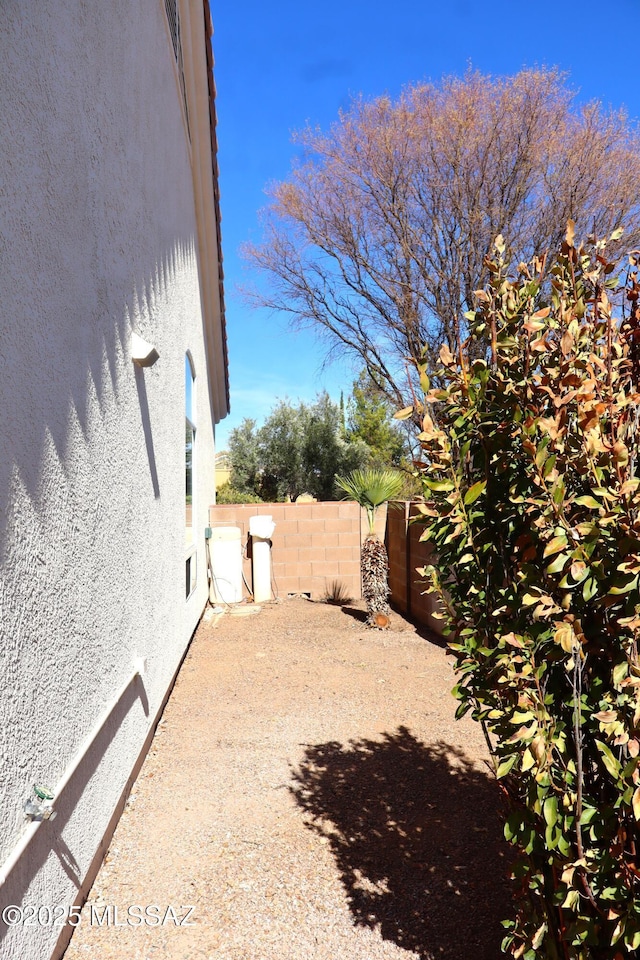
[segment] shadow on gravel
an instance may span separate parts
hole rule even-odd
[[[382,740],[354,740],[345,745],[335,742],[307,746],[303,760],[293,772],[292,794],[308,818],[307,826],[329,840],[355,922],[380,931],[381,936],[426,960],[437,958],[488,960],[498,959],[503,931],[499,921],[511,915],[508,879],[510,850],[503,838],[500,822],[501,800],[495,781],[472,766],[459,750],[443,742],[428,746],[417,740],[407,728],[400,726],[395,734],[385,734]]]
[[[414,628],[417,635],[431,644],[446,649],[447,647],[447,640],[442,636],[438,634],[417,619],[413,618],[405,611],[399,609],[392,605],[392,611],[400,616],[406,623],[410,623]],[[341,612],[364,624],[365,624],[367,619],[367,611],[341,603]],[[391,628],[393,631],[393,620]]]
[[[367,619],[367,611],[363,610],[347,605],[342,605],[341,609],[343,613],[352,617],[356,620],[362,623],[365,623]]]

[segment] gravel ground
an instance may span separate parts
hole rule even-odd
[[[454,721],[453,672],[445,652],[395,613],[388,632],[366,630],[361,604],[342,608],[297,598],[263,606],[257,615],[204,615],[145,761],[64,960],[203,960],[436,960],[493,960],[500,956],[501,918],[511,915],[507,882],[509,851],[501,837],[499,792],[487,769],[482,732],[470,720]],[[156,906],[140,924],[132,905]],[[195,909],[185,923],[178,925],[191,905]]]

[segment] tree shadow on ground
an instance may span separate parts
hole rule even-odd
[[[447,639],[437,633],[432,629],[415,618],[412,618],[411,615],[392,604],[391,606],[392,614],[398,615],[405,623],[409,623],[414,629],[417,635],[431,644],[446,649],[447,647]],[[368,616],[367,611],[347,604],[340,604],[342,613],[346,614],[355,620],[365,624]],[[392,619],[391,625],[391,629],[394,630],[394,623]]]
[[[341,609],[343,613],[352,617],[356,620],[360,622],[365,623],[368,615],[366,610],[361,609],[347,605],[342,605]]]
[[[452,960],[497,960],[504,931],[499,922],[512,914],[508,881],[510,850],[503,838],[500,817],[502,803],[495,779],[472,765],[459,749],[442,742],[426,746],[402,725],[395,734],[384,734],[381,740],[352,740],[346,745],[335,742],[307,746],[304,758],[293,772],[292,794],[308,818],[306,825],[329,841],[356,925],[377,929],[382,937],[426,960],[445,958]]]

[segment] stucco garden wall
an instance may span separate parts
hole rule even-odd
[[[252,585],[249,527],[250,516],[271,515],[275,524],[271,552],[274,596],[285,597],[289,594],[307,594],[314,600],[323,598],[341,588],[343,596],[356,599],[361,597],[360,563],[360,548],[363,526],[361,508],[353,502],[332,502],[302,503],[269,503],[211,506],[209,515],[212,527],[231,526],[240,528],[244,556],[243,565],[246,583]],[[245,587],[243,596],[248,597],[250,592]]]
[[[0,905],[73,905],[208,597],[204,545],[214,469],[213,431],[208,395],[190,154],[175,61],[162,0],[91,2],[73,0],[9,1],[3,4],[0,55],[3,76],[0,121],[0,200],[2,204],[0,324],[0,735]],[[147,674],[129,685],[57,803],[58,819],[43,824],[3,884],[3,867],[24,832],[23,804],[35,783],[56,786],[99,717],[130,674],[137,658],[146,658]],[[190,349],[195,364],[196,424],[194,514],[198,575],[195,592],[185,600],[185,353]],[[49,925],[8,928],[0,921],[1,960],[44,960],[52,954],[61,928]],[[130,359],[133,328],[156,346],[161,358],[152,368],[137,369]]]
[[[311,503],[266,503],[210,506],[209,517],[211,527],[236,527],[240,532],[244,580],[243,599],[249,598],[252,581],[250,522],[252,516],[270,515],[275,523],[271,547],[273,596],[285,597],[289,594],[308,594],[312,600],[321,600],[341,590],[343,597],[361,598],[360,556],[362,542],[368,531],[366,513],[355,503],[346,501]],[[389,559],[390,601],[396,609],[440,635],[442,631],[442,621],[433,616],[438,610],[438,602],[424,591],[424,583],[416,571],[434,559],[429,544],[419,540],[424,527],[409,520],[419,515],[416,505],[409,502],[395,502],[382,506],[376,513],[375,533],[385,542]]]

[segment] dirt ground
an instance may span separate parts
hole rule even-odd
[[[375,960],[498,959],[502,919],[512,914],[507,878],[510,851],[502,839],[500,795],[485,763],[486,750],[480,729],[470,720],[454,721],[453,671],[444,650],[395,613],[389,631],[369,631],[364,625],[362,604],[340,607],[296,598],[263,606],[259,614],[204,615],[146,759],[64,960]]]

